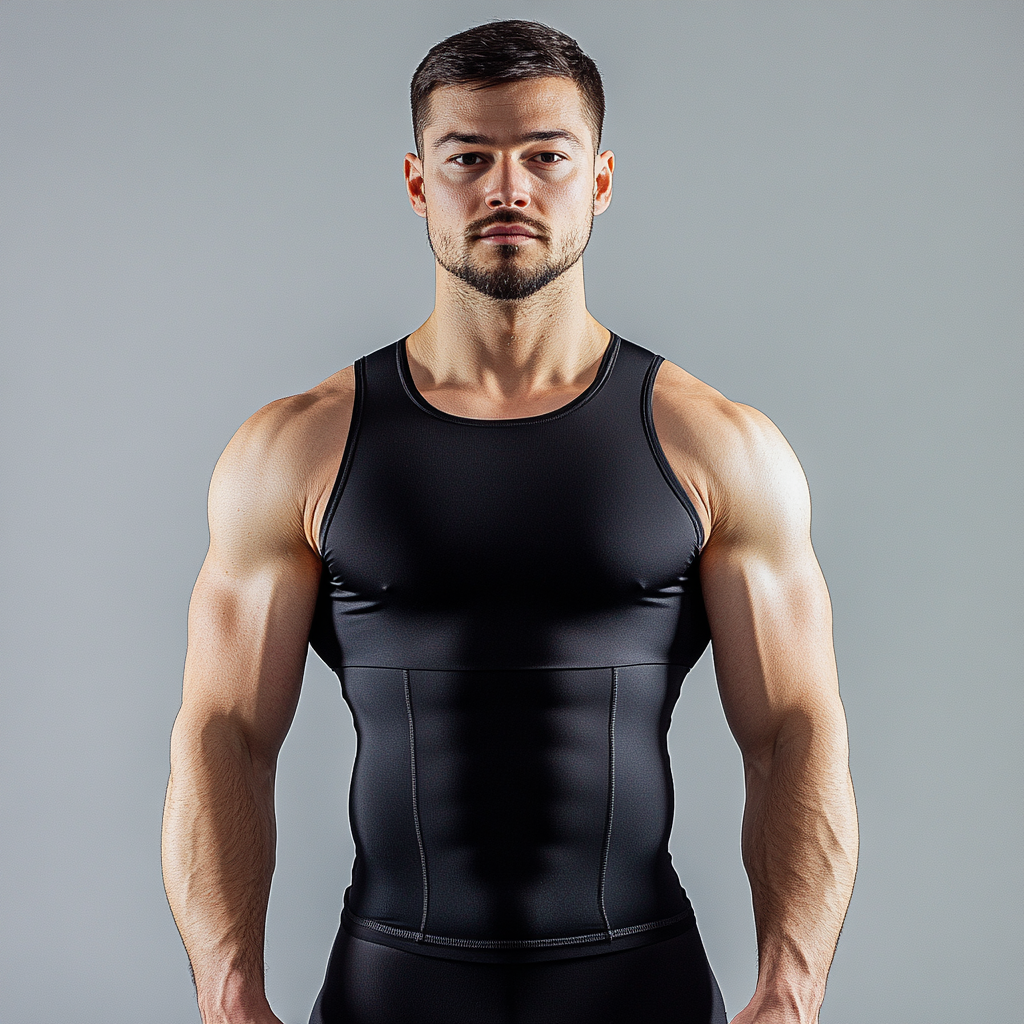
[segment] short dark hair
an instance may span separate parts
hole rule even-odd
[[[435,88],[450,85],[473,84],[477,88],[486,88],[509,82],[542,77],[560,77],[572,80],[581,92],[584,111],[599,150],[605,107],[602,79],[595,63],[570,36],[541,23],[523,20],[500,20],[490,22],[450,36],[432,47],[416,69],[411,84],[412,119],[417,151],[422,156],[424,126],[429,120],[429,97]]]

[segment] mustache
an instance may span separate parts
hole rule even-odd
[[[502,210],[470,223],[466,230],[466,235],[474,235],[479,233],[491,226],[499,224],[519,224],[529,227],[542,237],[546,237],[546,232],[543,225],[516,210]]]

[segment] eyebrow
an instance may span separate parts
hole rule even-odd
[[[489,136],[453,131],[445,134],[433,143],[433,148],[437,149],[454,142],[466,145],[495,145],[495,140]],[[563,129],[552,130],[529,132],[519,138],[524,142],[536,142],[563,139],[583,148],[583,142],[573,133]]]

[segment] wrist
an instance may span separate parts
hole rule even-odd
[[[279,1024],[279,1019],[272,1012],[261,982],[256,982],[234,971],[226,977],[213,983],[197,984],[198,1002],[203,1024]]]
[[[824,994],[824,984],[805,972],[776,970],[760,973],[751,1005],[768,1021],[790,1024],[818,1024],[818,1017]]]

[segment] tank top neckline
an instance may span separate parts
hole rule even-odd
[[[480,418],[466,417],[448,413],[430,404],[418,390],[413,379],[406,349],[408,335],[400,339],[395,346],[398,375],[407,396],[420,410],[431,416],[444,421],[478,427],[495,427],[529,425],[554,420],[569,414],[589,402],[603,387],[611,375],[622,338],[610,331],[610,338],[604,352],[595,378],[587,388],[566,404],[548,412],[533,416],[508,418]]]

